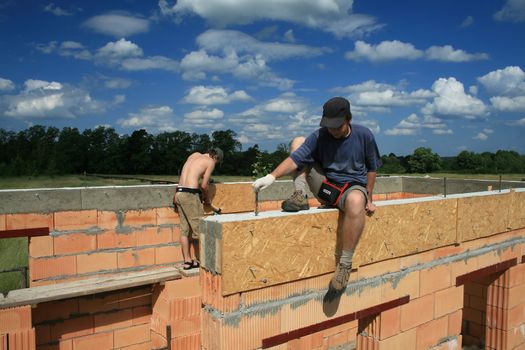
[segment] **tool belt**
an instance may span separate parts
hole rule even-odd
[[[194,193],[199,194],[199,197],[202,202],[202,193],[201,189],[188,188],[184,187],[176,187],[174,194],[173,201],[174,206],[177,211],[177,207],[176,194],[179,192]]]
[[[357,182],[350,182],[343,184],[332,183],[325,178],[322,183],[318,193],[318,197],[333,206],[336,206],[344,193],[351,187],[357,185],[365,187],[367,185]]]
[[[184,187],[177,187],[176,190],[176,192],[182,192],[193,193],[197,193],[201,194],[202,193],[201,189],[188,188]]]

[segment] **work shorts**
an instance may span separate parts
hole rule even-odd
[[[181,235],[189,238],[191,232],[191,238],[195,239],[199,239],[200,231],[200,219],[204,217],[204,212],[203,205],[201,202],[199,193],[178,192],[176,197],[178,212],[179,211]]]
[[[326,178],[324,172],[319,163],[314,163],[312,166],[306,169],[306,179],[310,190],[314,195],[322,204],[323,202],[318,196],[319,191],[323,182]],[[336,207],[344,212],[344,205],[347,197],[350,191],[357,190],[363,193],[365,197],[365,208],[368,201],[368,193],[366,187],[359,185],[351,185],[342,195]]]

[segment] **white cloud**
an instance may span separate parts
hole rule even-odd
[[[178,0],[174,5],[170,5],[167,0],[160,0],[159,5],[161,13],[167,16],[174,16],[178,21],[187,15],[196,14],[219,27],[247,24],[262,20],[285,21],[328,32],[338,37],[360,36],[377,30],[382,27],[373,17],[365,15],[352,13],[353,0],[270,0],[266,1],[252,0]]]
[[[521,126],[525,126],[525,117],[523,118],[522,118],[513,122],[510,122],[509,125]]]
[[[463,62],[488,59],[488,55],[484,53],[479,53],[471,54],[459,49],[454,49],[451,45],[439,46],[432,46],[424,51],[416,48],[411,43],[407,43],[396,40],[391,41],[383,41],[375,46],[362,41],[355,42],[353,51],[346,52],[345,56],[347,59],[356,61],[367,60],[373,62],[381,62],[401,59],[410,60],[414,60],[424,58],[430,60],[436,60],[450,62]]]
[[[126,99],[126,96],[121,94],[119,94],[114,96],[114,100],[113,101],[115,105],[116,103],[116,105],[124,103]]]
[[[146,19],[135,17],[123,12],[117,12],[113,13],[110,13],[93,17],[85,21],[82,25],[96,32],[112,36],[119,38],[132,36],[132,35],[149,31],[149,21]]]
[[[410,136],[419,134],[417,129],[411,129],[395,128],[391,128],[393,129],[389,129],[385,130],[385,135],[394,136]]]
[[[447,117],[462,117],[469,118],[484,117],[487,113],[487,109],[482,101],[466,93],[465,92],[463,84],[455,79],[453,76],[449,78],[441,78],[435,81],[432,86],[432,89],[436,95],[431,103],[426,104],[422,109],[423,114],[430,115],[435,115]]]
[[[249,80],[257,84],[264,86],[276,87],[282,90],[288,90],[293,86],[294,81],[276,76],[266,64],[266,60],[259,55],[255,56],[246,55],[242,57],[233,52],[225,56],[219,56],[209,55],[203,50],[192,52],[184,57],[180,63],[180,67],[183,73],[183,79],[192,80],[204,79],[208,73],[217,74],[231,74],[235,77],[244,80]]]
[[[525,111],[525,96],[510,97],[500,96],[489,98],[494,108],[500,111],[513,112],[521,112]]]
[[[521,22],[525,21],[525,2],[522,0],[507,0],[504,6],[501,10],[497,12],[493,15],[494,19],[499,21],[514,22]]]
[[[478,80],[488,91],[497,95],[525,95],[525,72],[518,66],[508,66],[503,69],[498,69],[478,78]]]
[[[7,96],[3,97],[7,108],[2,112],[6,116],[24,120],[36,118],[75,118],[81,115],[88,114],[94,114],[104,112],[109,103],[93,100],[87,91],[57,82],[50,82],[41,80],[29,79],[24,84],[24,90],[17,95]]]
[[[465,50],[455,49],[450,45],[446,45],[444,46],[432,46],[425,51],[425,55],[426,59],[430,60],[434,60],[450,62],[465,62],[477,60],[485,60],[489,58],[488,54],[480,53],[470,54],[464,51]]]
[[[118,64],[124,60],[135,57],[139,57],[143,56],[143,50],[139,46],[132,42],[125,39],[121,39],[115,42],[109,42],[105,45],[97,50],[97,54],[96,55],[97,59],[112,65]]]
[[[15,87],[14,83],[10,80],[8,79],[0,78],[0,91],[10,91],[14,89]]]
[[[473,139],[477,139],[483,141],[487,140],[488,138],[488,137],[485,133],[482,132],[478,133],[475,137],[474,135]]]
[[[294,38],[294,33],[292,29],[286,31],[284,35],[285,40],[292,43],[296,41],[295,36]]]
[[[373,62],[388,61],[388,60],[403,59],[413,60],[422,57],[423,53],[411,44],[395,40],[393,41],[384,41],[377,45],[370,45],[363,41],[356,41],[354,45],[354,50],[346,53],[345,57],[350,60],[360,61],[365,59]]]
[[[432,131],[432,133],[436,135],[449,135],[453,134],[453,131],[450,129],[437,129]]]
[[[469,27],[474,23],[474,18],[471,16],[467,16],[463,21],[460,26],[460,27],[464,28]]]
[[[222,53],[226,55],[231,52],[235,52],[238,55],[248,54],[252,56],[259,56],[263,57],[267,60],[277,60],[288,59],[296,57],[311,57],[320,55],[328,51],[328,49],[288,43],[268,42],[260,41],[251,36],[239,31],[229,30],[217,30],[211,29],[199,35],[196,40],[200,48],[205,50],[210,53]]]
[[[362,83],[334,89],[335,91],[350,94],[350,98],[351,104],[355,106],[367,107],[391,107],[408,106],[422,104],[426,102],[435,95],[432,91],[420,89],[410,92],[403,91],[400,87],[388,84],[378,83],[373,80],[369,80]]]
[[[59,55],[64,56],[72,56],[75,58],[85,60],[92,60],[92,55],[88,49],[87,49],[80,43],[72,41],[66,41],[61,43],[57,50]]]
[[[152,132],[174,131],[177,130],[174,121],[174,114],[172,108],[168,106],[147,106],[140,109],[140,111],[136,113],[130,113],[127,118],[122,118],[117,120],[117,124],[123,127],[133,129],[145,129]]]
[[[235,101],[249,101],[253,99],[243,90],[237,90],[230,94],[227,90],[222,87],[218,86],[203,86],[201,85],[192,87],[189,92],[184,98],[184,102],[200,105],[227,104],[231,103]]]
[[[95,57],[97,63],[112,66],[117,66],[123,70],[132,71],[139,71],[156,69],[177,72],[179,71],[179,62],[163,56],[159,56],[143,57],[143,51],[139,46],[132,42],[125,39],[121,39],[115,42],[110,42],[98,49]]]
[[[104,86],[109,89],[124,89],[129,87],[132,83],[130,80],[122,78],[107,78],[106,80],[105,78]]]
[[[419,134],[422,129],[431,129],[433,134],[440,135],[452,134],[452,130],[448,129],[448,127],[441,119],[432,116],[426,115],[421,119],[414,112],[406,118],[400,121],[394,128],[386,130],[385,133],[386,135],[395,136],[410,136],[414,135]]]
[[[50,3],[44,7],[44,11],[47,12],[49,12],[56,16],[72,16],[73,14],[73,12],[65,10],[58,6],[53,3]]]
[[[214,129],[215,130],[221,129],[224,125],[222,121],[225,113],[221,110],[216,108],[210,109],[205,109],[201,108],[185,114],[183,122],[184,126],[189,129],[198,128]]]

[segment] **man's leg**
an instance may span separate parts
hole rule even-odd
[[[178,208],[180,221],[180,231],[181,229],[180,240],[181,250],[183,257],[183,261],[191,264],[192,261],[189,248],[189,240],[190,228],[187,215],[182,204],[178,204]],[[184,195],[181,192],[178,196],[178,200],[182,203]]]
[[[342,222],[338,228],[338,235],[342,235],[342,253],[334,275],[331,281],[331,286],[337,290],[343,290],[347,285],[352,265],[352,260],[354,252],[364,229],[366,212],[365,210],[366,198],[361,190],[350,190],[345,199],[344,208],[344,212],[342,212]]]
[[[281,206],[284,211],[291,212],[295,212],[301,210],[305,210],[309,209],[307,198],[307,189],[308,187],[306,179],[305,170],[301,171],[296,171],[292,174],[293,178],[294,186],[294,192],[291,197],[282,202]],[[292,140],[290,147],[290,153],[294,152],[298,148],[304,143],[305,137],[297,137]]]

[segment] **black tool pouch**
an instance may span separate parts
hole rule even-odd
[[[335,206],[337,205],[342,195],[348,187],[349,183],[347,183],[340,187],[340,186],[331,183],[325,179],[322,184],[318,193],[319,198],[325,201],[329,204]]]

